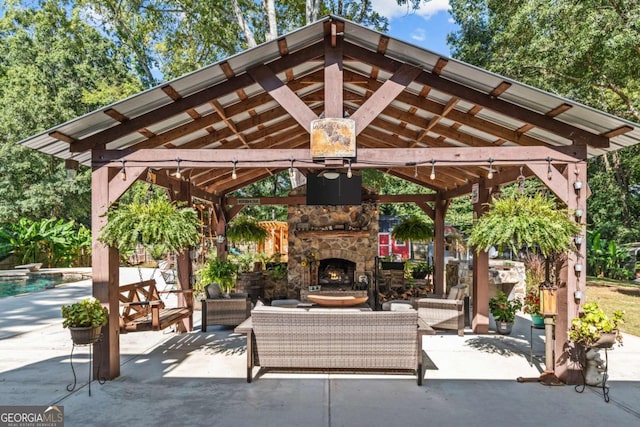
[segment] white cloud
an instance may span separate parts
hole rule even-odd
[[[412,13],[427,19],[439,12],[450,10],[449,0],[431,0],[427,2],[422,2],[418,10],[414,11],[408,6],[399,6],[395,0],[372,0],[372,4],[373,10],[390,19],[397,18]]]
[[[410,37],[414,40],[418,42],[422,42],[426,40],[426,33],[424,29],[420,28],[418,28],[412,33]]]

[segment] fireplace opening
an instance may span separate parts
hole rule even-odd
[[[345,287],[352,288],[355,273],[356,263],[344,259],[334,258],[322,260],[321,259],[318,270],[318,283],[323,286],[330,286]]]

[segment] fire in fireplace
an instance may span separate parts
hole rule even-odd
[[[321,285],[332,285],[352,288],[354,278],[356,263],[344,259],[334,258],[322,260],[321,259],[318,270],[318,283]]]

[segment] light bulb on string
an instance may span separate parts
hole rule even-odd
[[[294,178],[294,159],[291,159],[290,162],[291,163],[289,171],[289,176],[292,181]]]
[[[236,170],[237,160],[234,160],[233,163],[232,175],[231,176],[233,180],[236,180],[237,178],[237,172]]]
[[[489,170],[487,175],[487,179],[491,180],[492,178],[493,180],[494,172],[492,166],[493,160],[494,162],[493,158],[489,158],[488,160],[489,164]]]
[[[182,175],[181,173],[180,166],[181,159],[179,158],[176,159],[177,163],[177,170],[175,174],[175,176],[177,179],[181,179]]]
[[[120,178],[124,181],[127,179],[125,163],[127,162],[124,160],[122,160],[122,167],[120,173]]]
[[[348,167],[347,176],[348,178],[352,178],[353,175],[351,165],[351,160],[349,160],[348,163]]]
[[[430,176],[430,178],[431,180],[435,180],[436,176],[435,169],[435,165],[436,161],[434,160],[431,161],[432,165]]]

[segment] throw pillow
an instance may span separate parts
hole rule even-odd
[[[205,288],[208,300],[209,299],[216,299],[221,297],[222,295],[222,291],[220,287],[217,283],[212,283]]]

